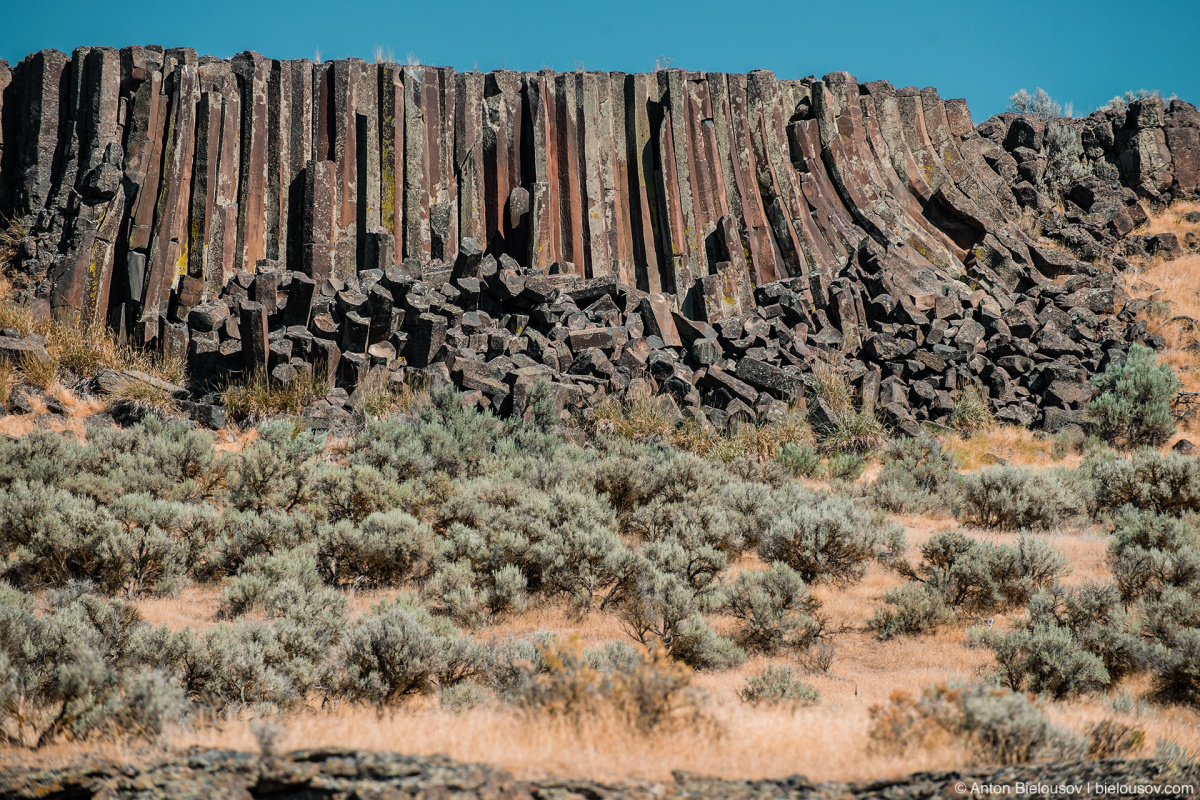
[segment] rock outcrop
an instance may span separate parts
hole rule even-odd
[[[298,800],[302,798],[415,798],[444,797],[489,799],[586,798],[593,800],[654,800],[674,798],[697,800],[817,800],[887,798],[965,797],[989,792],[972,790],[976,785],[996,787],[989,793],[1050,794],[1052,787],[1071,787],[1053,793],[1081,796],[1112,794],[1193,794],[1200,777],[1199,768],[1144,760],[1038,764],[947,772],[923,772],[904,777],[857,783],[812,783],[801,775],[777,780],[723,780],[678,773],[672,783],[603,784],[584,780],[556,780],[520,781],[501,770],[486,766],[465,764],[442,757],[418,757],[347,750],[311,750],[266,759],[231,751],[207,751],[144,767],[105,768],[88,766],[48,771],[8,770],[0,779],[0,800],[31,800],[35,798],[137,798],[141,800],[208,798]]]
[[[269,60],[251,52],[223,61],[180,48],[128,47],[36,52],[11,69],[0,61],[0,214],[25,220],[17,283],[24,300],[59,318],[106,323],[137,343],[187,357],[198,394],[219,377],[260,370],[279,383],[318,377],[353,391],[370,371],[456,383],[479,405],[520,414],[528,386],[544,374],[567,406],[630,391],[668,394],[719,422],[769,414],[779,401],[802,395],[805,377],[819,361],[846,372],[867,402],[902,429],[948,415],[957,393],[974,384],[1009,422],[1070,424],[1091,397],[1086,377],[1122,355],[1131,341],[1153,342],[1113,275],[1131,255],[1178,253],[1174,237],[1134,237],[1148,202],[1195,196],[1200,184],[1200,116],[1190,104],[1150,98],[1079,120],[1042,120],[1005,114],[974,127],[965,102],[879,81],[861,84],[846,73],[782,82],[769,73],[471,73],[414,65]]]

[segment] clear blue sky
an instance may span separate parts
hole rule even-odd
[[[193,47],[202,54],[228,56],[250,48],[272,58],[357,57],[372,59],[377,48],[403,62],[411,55],[422,63],[485,71],[498,68],[571,70],[576,67],[632,72],[652,70],[659,55],[669,57],[673,66],[694,70],[741,72],[764,67],[787,79],[845,69],[863,80],[883,78],[900,85],[936,86],[944,97],[967,97],[976,121],[1003,110],[1008,96],[1017,89],[1041,87],[1082,115],[1126,89],[1151,88],[1200,104],[1200,2],[1153,0],[958,0],[863,0],[771,3],[742,0],[663,2],[644,0],[536,2],[529,0],[427,0],[423,2],[338,2],[334,0],[170,0],[140,4],[84,0],[0,0],[0,58],[13,63],[37,49],[100,45],[156,44]]]

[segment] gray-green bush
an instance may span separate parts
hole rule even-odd
[[[922,583],[910,581],[900,586],[886,590],[884,596],[885,606],[875,608],[872,616],[867,622],[868,628],[876,633],[879,639],[886,640],[903,635],[914,636],[931,632],[941,625],[954,621],[956,616],[952,608],[947,606],[941,594]]]
[[[1068,760],[1082,757],[1087,745],[1081,738],[1053,725],[1037,705],[1024,694],[986,684],[941,684],[927,688],[917,699],[903,694],[894,696],[889,704],[871,708],[872,726],[870,734],[877,747],[902,753],[915,746],[921,746],[947,734],[957,739],[972,750],[978,760],[985,764],[1018,764],[1040,759]]]
[[[340,667],[343,671],[339,684],[340,691],[350,699],[368,702],[381,708],[396,705],[408,696],[433,693],[438,689],[453,686],[475,676],[479,669],[479,658],[471,644],[452,627],[406,599],[379,605],[348,630],[341,645]]]
[[[1039,589],[1050,585],[1066,570],[1066,559],[1043,539],[1023,535],[1015,546],[997,545],[974,538],[960,531],[948,531],[932,536],[920,549],[923,559],[915,566],[902,565],[901,571],[912,579],[922,583],[948,606],[966,614],[982,614],[1022,605]]]
[[[905,548],[903,530],[866,510],[845,496],[831,495],[812,504],[800,505],[784,511],[777,517],[759,548],[759,554],[769,562],[779,561],[792,568],[808,583],[829,582],[839,585],[849,585],[862,579],[871,560],[887,562],[902,556]]]
[[[1038,528],[1049,529],[1071,518],[1082,509],[1082,501],[1075,487],[1069,485],[1062,471],[1037,471],[1008,466],[992,466],[961,477],[958,516],[964,524],[1004,530],[1016,530]]]
[[[881,453],[882,469],[867,490],[867,496],[878,506],[894,513],[928,513],[945,509],[952,498],[958,464],[956,457],[943,449],[938,441],[927,434],[914,438],[906,437],[892,440]]]
[[[747,677],[745,686],[739,691],[739,695],[744,702],[754,706],[785,706],[793,708],[819,703],[820,694],[815,688],[799,679],[792,668],[781,666],[768,666],[760,672]]]
[[[777,562],[764,570],[745,570],[739,573],[727,590],[725,602],[726,611],[739,622],[738,643],[747,650],[771,655],[783,650],[802,651],[812,645],[822,632],[822,623],[813,616],[819,607],[819,602],[810,596],[807,587],[797,573],[785,564]]]
[[[1125,506],[1114,520],[1114,528],[1108,550],[1107,560],[1122,598],[1128,603],[1142,597],[1157,599],[1169,587],[1200,595],[1200,539],[1192,527],[1178,518]]]
[[[1111,363],[1102,374],[1093,376],[1091,381],[1101,391],[1088,406],[1088,416],[1092,431],[1101,438],[1115,445],[1125,447],[1157,446],[1170,438],[1175,429],[1170,405],[1183,385],[1170,367],[1159,363],[1157,354],[1152,349],[1135,344],[1130,349],[1124,363]]]
[[[1095,513],[1110,512],[1129,506],[1143,510],[1179,516],[1187,512],[1200,511],[1200,459],[1173,454],[1164,455],[1149,449],[1144,449],[1124,458],[1108,458],[1098,457],[1085,462],[1083,471],[1089,476],[1092,489],[1091,505]]]

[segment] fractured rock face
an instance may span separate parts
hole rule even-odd
[[[1134,235],[1148,203],[1195,195],[1200,185],[1200,116],[1191,104],[1150,98],[1079,120],[1040,120],[1004,114],[973,127],[965,102],[836,72],[819,80],[780,81],[766,71],[735,75],[667,70],[645,76],[588,72],[457,74],[451,69],[348,62],[276,61],[248,52],[225,62],[178,48],[45,50],[0,71],[0,216],[22,215],[31,234],[22,242],[17,283],[21,296],[62,318],[107,323],[137,343],[186,354],[198,384],[229,374],[260,372],[281,383],[317,376],[351,389],[371,371],[460,385],[470,401],[503,413],[524,413],[529,386],[545,376],[564,406],[587,407],[610,395],[657,393],[718,422],[779,413],[778,400],[803,401],[805,377],[818,362],[841,371],[900,428],[946,416],[956,393],[975,385],[1003,418],[1036,421],[1047,407],[1075,413],[1087,403],[1086,378],[1137,341],[1154,343],[1103,268],[1124,255],[1173,256],[1188,243]],[[1049,239],[1033,239],[1018,221],[1032,210]],[[0,339],[0,352],[26,348],[11,336]]]

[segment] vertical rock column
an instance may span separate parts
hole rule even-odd
[[[305,192],[305,168],[314,155],[313,130],[313,120],[315,105],[313,91],[314,64],[307,60],[296,60],[285,63],[291,74],[291,90],[290,117],[283,121],[288,127],[288,147],[284,157],[287,162],[287,168],[281,179],[281,202],[286,204],[287,211],[286,224],[281,227],[286,232],[285,251],[280,257],[288,269],[297,270],[301,269],[301,255],[303,247],[303,227]]]
[[[196,54],[190,50],[170,50],[164,57],[165,87],[169,102],[163,157],[162,176],[154,216],[153,231],[150,241],[142,307],[137,338],[146,344],[157,339],[161,320],[166,318],[172,288],[180,275],[186,272],[188,219],[195,137],[195,113],[199,90]]]
[[[625,99],[631,215],[635,262],[642,267],[636,285],[641,289],[654,293],[664,291],[659,236],[659,208],[656,187],[656,142],[652,134],[649,107],[658,100],[657,82],[653,75],[637,74],[628,76],[625,87]]]
[[[522,134],[527,120],[524,114],[520,74],[508,71],[498,71],[485,76],[483,103],[484,107],[483,134],[484,196],[484,224],[487,234],[486,245],[493,253],[507,253],[524,259],[528,252],[527,242],[515,240],[520,237],[520,231],[514,231],[509,223],[509,199],[513,191],[522,186]]]
[[[405,97],[401,67],[389,63],[381,66],[379,73],[379,130],[380,152],[380,224],[393,238],[392,252],[397,256],[403,254],[404,231],[405,129]]]
[[[426,73],[429,79],[423,83],[424,99],[425,144],[432,183],[430,193],[432,200],[430,211],[431,256],[434,261],[450,264],[456,259],[459,239],[458,183],[456,178],[454,110],[456,106],[456,89],[453,69],[447,68],[435,68]]]
[[[217,196],[220,176],[224,106],[223,92],[236,87],[231,69],[226,62],[208,62],[199,66],[200,96],[197,107],[195,148],[190,215],[187,275],[203,280],[209,293],[218,293],[224,284],[221,273],[221,240],[216,235],[218,220]]]
[[[483,140],[484,90],[484,75],[477,73],[463,73],[455,76],[456,83],[454,121],[455,164],[458,176],[458,232],[460,238],[471,238],[480,244],[488,242],[488,232],[486,228],[484,147]]]
[[[12,200],[10,182],[11,168],[8,162],[19,150],[19,141],[12,136],[13,126],[9,119],[15,119],[14,109],[19,105],[19,100],[14,102],[19,86],[13,87],[13,73],[7,62],[0,60],[0,212],[6,219],[12,215]],[[7,103],[10,114],[5,115],[4,108]]]
[[[530,73],[523,78],[528,108],[528,123],[531,127],[532,155],[532,182],[529,186],[529,252],[526,264],[536,269],[547,270],[551,263],[559,259],[560,251],[559,244],[560,234],[557,215],[559,206],[557,146],[553,119],[555,115],[552,92],[553,78],[546,73]]]
[[[428,79],[437,80],[432,72],[421,66],[406,66],[402,68],[404,125],[404,165],[403,218],[404,236],[402,258],[426,261],[430,258],[430,207],[429,158],[425,131],[427,115],[433,112],[426,108],[424,85]]]
[[[79,210],[63,241],[67,251],[56,272],[51,298],[52,307],[60,318],[80,319],[86,323],[103,321],[107,313],[118,236],[125,209],[125,194],[121,185],[123,160],[119,116],[121,66],[119,52],[110,48],[94,48],[82,59],[77,133],[80,144],[79,168],[75,190],[80,199]]]
[[[560,234],[559,260],[572,263],[580,275],[586,274],[588,266],[588,255],[584,249],[586,235],[581,187],[584,177],[584,168],[581,160],[583,147],[580,129],[575,74],[559,74],[553,78],[553,92],[555,113],[552,124],[554,128],[554,146],[557,151],[558,176],[558,226]]]
[[[123,334],[131,334],[144,293],[147,252],[149,245],[158,190],[167,103],[163,90],[163,54],[161,50],[134,47],[122,50],[122,81],[132,89],[126,105],[126,145],[124,163],[126,194],[126,220],[125,264],[121,274],[122,304],[115,317],[118,322],[124,321]]]
[[[613,261],[610,255],[609,227],[614,223],[612,209],[606,205],[605,184],[612,185],[611,166],[611,128],[605,130],[601,116],[601,82],[607,88],[607,77],[601,74],[576,72],[576,97],[579,110],[582,172],[581,187],[582,195],[580,212],[584,215],[585,244],[587,278],[613,274]],[[614,198],[610,195],[606,198],[610,205]]]
[[[65,54],[54,50],[44,50],[28,57],[23,63],[25,90],[25,121],[22,140],[24,150],[22,164],[23,179],[17,205],[34,213],[45,208],[51,192],[55,154],[57,149],[61,115],[60,102],[66,98],[62,98],[63,79],[70,60]]]

